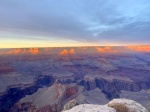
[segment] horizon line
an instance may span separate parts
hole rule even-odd
[[[34,48],[72,48],[85,47],[102,47],[109,46],[114,47],[118,47],[131,46],[150,46],[150,44],[133,44],[131,45],[89,45],[85,46],[87,45],[83,46],[50,46],[36,47],[38,46],[32,47],[7,47],[9,48],[5,47],[0,47],[0,49],[21,49]]]

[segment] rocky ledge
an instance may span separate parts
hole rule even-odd
[[[64,108],[63,112],[148,112],[148,110],[140,104],[132,100],[124,99],[115,99],[111,101],[108,104],[104,105],[100,105],[86,104],[77,105],[76,101],[74,100],[69,102],[69,104],[68,102]],[[73,107],[73,108],[70,109],[70,107]],[[74,104],[74,107],[73,106]]]

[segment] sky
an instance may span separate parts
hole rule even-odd
[[[0,48],[5,48],[28,47],[46,47],[83,46],[87,46],[116,45],[114,46],[123,45],[135,45],[139,44],[141,45],[150,44],[150,0],[0,0]]]

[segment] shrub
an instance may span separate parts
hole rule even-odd
[[[126,105],[123,105],[124,104],[108,105],[113,108],[116,109],[117,112],[131,112],[128,107],[128,109]],[[132,111],[132,112],[134,112]]]

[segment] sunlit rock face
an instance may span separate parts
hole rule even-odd
[[[31,53],[32,54],[38,54],[39,52],[38,48],[30,48],[27,52]],[[26,52],[25,51],[25,53],[26,53]]]
[[[62,55],[66,55],[75,54],[75,53],[74,49],[67,50],[65,49],[58,54]]]
[[[3,51],[0,52],[0,54],[5,54],[9,55],[14,54],[14,55],[23,54],[31,54],[35,55],[39,53],[39,49],[37,48],[31,48],[27,49],[23,48],[24,49],[19,48],[18,49],[14,49]]]
[[[59,53],[61,54],[59,55],[68,55],[69,54],[67,50],[65,49]]]
[[[21,49],[15,49],[11,50],[8,52],[6,53],[11,54],[19,54],[21,51]]]
[[[114,54],[130,52],[150,52],[150,46],[146,45],[144,46],[140,45],[142,46],[122,46],[118,47],[112,46],[104,46],[88,47],[76,47],[68,48],[70,47],[66,48],[18,48],[10,49],[0,50],[0,54],[10,55],[27,54],[35,55],[40,54],[52,54],[65,55],[82,54],[92,54],[90,53],[95,54],[105,54],[109,53],[110,55],[110,53]]]
[[[150,46],[127,46],[126,48],[130,50],[131,50],[139,52],[150,52]]]
[[[74,101],[69,102],[66,106],[68,107],[72,107],[73,105],[75,106],[71,109],[68,108],[68,110],[66,110],[67,108],[65,107],[65,110],[62,112],[148,112],[148,110],[140,104],[132,100],[124,99],[115,99],[111,101],[107,104],[105,105],[101,105],[85,104],[77,105],[77,106],[72,102]]]
[[[105,53],[110,53],[117,52],[119,51],[110,46],[106,46],[104,47],[96,47],[96,49],[98,52]]]

